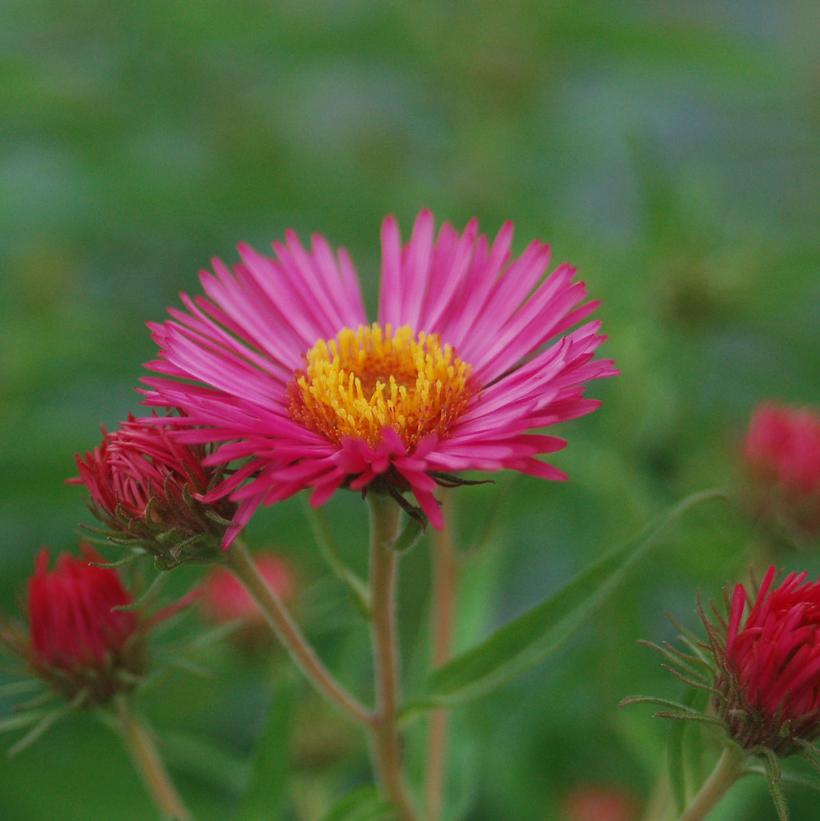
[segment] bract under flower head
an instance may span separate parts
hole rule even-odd
[[[151,553],[161,568],[168,569],[188,560],[201,561],[220,557],[218,546],[236,506],[226,500],[204,503],[201,499],[219,480],[222,471],[205,465],[206,449],[202,446],[189,446],[174,440],[155,416],[143,421],[130,417],[115,432],[104,432],[102,443],[83,457],[75,457],[80,477],[68,481],[86,486],[90,494],[92,513],[109,528],[107,540],[139,547]]]
[[[69,699],[81,696],[82,704],[103,704],[117,693],[131,689],[145,667],[145,632],[134,613],[113,609],[133,604],[132,599],[123,586],[116,570],[91,565],[102,560],[90,547],[82,546],[84,559],[61,553],[53,570],[49,571],[49,555],[44,549],[38,556],[28,590],[28,609],[30,637],[25,654],[32,669],[37,675]]]
[[[535,240],[516,258],[511,253],[513,226],[505,224],[493,242],[480,234],[474,219],[461,234],[445,223],[436,235],[432,214],[422,211],[404,248],[395,219],[388,217],[382,227],[382,281],[377,322],[367,321],[353,264],[344,249],[335,254],[323,238],[315,235],[308,250],[291,231],[269,259],[243,244],[239,249],[242,261],[231,271],[218,259],[200,278],[206,296],[181,296],[186,310],[171,310],[171,321],[150,326],[161,353],[149,367],[159,375],[145,379],[149,405],[181,408],[184,417],[164,419],[183,443],[222,443],[206,461],[210,464],[240,463],[238,469],[205,498],[231,497],[240,507],[225,540],[229,543],[259,505],[278,502],[304,489],[312,489],[311,504],[321,505],[339,488],[386,490],[398,497],[408,490],[436,528],[443,522],[434,494],[437,483],[463,471],[515,470],[548,479],[565,479],[564,474],[535,457],[564,447],[565,441],[531,431],[592,412],[599,404],[583,397],[586,381],[615,374],[611,361],[592,358],[603,339],[596,321],[569,331],[597,308],[566,263],[548,275],[550,248]]]
[[[743,446],[743,456],[748,485],[747,495],[749,506],[757,518],[768,525],[786,529],[800,538],[814,540],[820,537],[820,415],[811,408],[794,408],[767,401],[758,406],[753,414]]]

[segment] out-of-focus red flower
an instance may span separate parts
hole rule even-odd
[[[69,480],[73,484],[83,484],[91,495],[91,511],[110,530],[111,540],[144,548],[153,554],[160,566],[167,569],[188,559],[201,559],[218,556],[218,545],[235,510],[233,503],[223,501],[206,505],[199,500],[222,476],[222,470],[209,467],[205,464],[207,453],[204,446],[189,446],[172,438],[164,427],[130,417],[115,432],[104,432],[102,443],[83,457],[76,455],[79,477]]]
[[[83,558],[60,554],[53,569],[49,571],[49,556],[46,550],[39,552],[28,588],[29,637],[23,637],[16,648],[25,657],[34,673],[71,700],[84,692],[83,704],[101,704],[119,692],[131,689],[145,668],[145,628],[133,612],[114,609],[134,603],[115,570],[91,564],[102,560],[90,547],[83,545]]]
[[[213,568],[202,584],[199,600],[204,613],[209,620],[218,623],[240,620],[248,622],[262,622],[263,616],[256,603],[246,589],[230,572],[223,568]],[[290,564],[283,556],[273,553],[259,553],[253,557],[258,570],[273,592],[286,603],[292,600],[296,587],[295,574]]]
[[[820,415],[811,408],[794,408],[767,401],[758,406],[754,412],[743,445],[743,458],[748,484],[748,502],[755,516],[767,523],[786,527],[812,539],[820,537]]]
[[[577,787],[566,796],[562,804],[562,821],[635,821],[639,816],[638,806],[634,798],[622,788],[614,786],[582,785]]]
[[[720,640],[719,629],[713,625],[708,626],[712,648],[719,666],[715,687],[720,693],[715,702],[716,711],[725,721],[729,735],[744,748],[766,747],[781,755],[787,755],[798,750],[798,741],[811,742],[820,735],[820,581],[809,581],[806,573],[789,573],[778,587],[773,586],[776,570],[770,566],[756,595],[739,583],[734,589],[724,643]],[[744,622],[743,614],[751,606]]]

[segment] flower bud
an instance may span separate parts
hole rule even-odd
[[[209,572],[199,589],[198,601],[205,619],[215,624],[242,623],[236,635],[237,643],[245,649],[252,649],[266,642],[270,636],[263,614],[246,588],[226,569],[218,567]],[[287,605],[293,600],[296,590],[296,578],[292,567],[284,556],[270,552],[254,554],[254,561],[260,574],[273,592]]]
[[[563,800],[561,817],[562,821],[635,821],[640,815],[636,802],[630,794],[620,787],[584,784],[572,790]]]
[[[744,749],[767,748],[782,756],[801,750],[800,742],[811,743],[820,735],[820,582],[809,581],[805,572],[788,574],[779,586],[773,586],[776,571],[773,566],[768,569],[756,596],[739,583],[734,589],[725,635],[722,628],[707,622],[707,629],[717,668],[715,680],[715,712],[724,720],[729,736]],[[748,606],[748,615],[742,619]]]
[[[83,544],[83,560],[65,553],[60,555],[53,570],[49,571],[49,555],[45,549],[37,555],[34,574],[28,583],[28,636],[23,635],[16,648],[26,660],[32,672],[68,699],[77,701],[83,706],[98,705],[109,701],[115,694],[132,689],[146,667],[145,627],[133,612],[116,609],[134,604],[115,570],[93,565],[102,559],[89,547]]]
[[[664,707],[655,717],[703,722],[723,728],[728,755],[742,761],[746,756],[762,759],[763,767],[748,771],[761,772],[768,778],[769,789],[780,818],[787,818],[786,800],[781,788],[781,770],[778,758],[798,753],[813,767],[820,771],[820,752],[814,743],[820,736],[820,581],[810,581],[806,573],[789,573],[779,585],[775,585],[776,567],[770,566],[759,588],[736,584],[731,597],[726,596],[727,614],[713,607],[714,619],[710,619],[699,604],[698,610],[707,634],[706,644],[684,629],[679,637],[685,650],[666,643],[662,646],[644,642],[661,653],[668,663],[663,666],[689,687],[705,691],[709,697],[704,712],[686,704],[649,696],[634,696],[623,700],[620,704],[649,703]]]
[[[152,554],[159,569],[170,569],[186,561],[205,561],[220,558],[219,544],[235,511],[235,505],[225,499],[209,505],[201,499],[222,477],[222,470],[204,465],[207,454],[204,447],[187,445],[178,441],[161,425],[131,417],[116,431],[104,434],[101,444],[83,457],[76,455],[79,477],[68,481],[85,485],[91,497],[91,511],[106,527],[105,537],[109,541],[144,549]]]
[[[742,455],[746,480],[746,503],[753,515],[768,529],[796,536],[801,541],[812,541],[820,538],[820,416],[811,408],[794,408],[769,402],[758,406],[753,415],[743,445]]]

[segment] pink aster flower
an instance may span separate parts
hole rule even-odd
[[[767,401],[758,406],[753,414],[743,446],[744,466],[749,485],[748,501],[755,514],[765,522],[783,525],[810,538],[820,537],[820,415],[812,408],[795,408]]]
[[[241,465],[206,498],[228,496],[240,505],[225,541],[228,545],[259,504],[271,504],[310,488],[312,505],[321,505],[341,487],[387,491],[398,497],[409,491],[436,528],[443,522],[433,491],[463,471],[515,470],[545,479],[562,480],[566,475],[536,457],[565,447],[564,440],[533,431],[592,412],[600,403],[582,396],[587,381],[616,374],[611,361],[592,358],[603,339],[596,321],[577,326],[595,310],[573,268],[564,263],[548,274],[550,247],[535,240],[518,257],[511,255],[512,224],[506,223],[492,242],[479,233],[474,219],[461,234],[445,223],[436,234],[432,213],[422,211],[404,247],[394,217],[387,217],[382,226],[382,283],[376,322],[367,319],[354,267],[345,249],[334,253],[324,238],[314,235],[309,249],[290,230],[269,259],[246,245],[239,245],[240,263],[231,270],[218,260],[200,278],[205,296],[181,296],[185,310],[171,309],[171,320],[150,326],[161,353],[148,367],[159,375],[146,379],[148,404],[181,408],[186,418],[166,422],[183,428],[178,437],[188,443],[221,443],[207,461]]]

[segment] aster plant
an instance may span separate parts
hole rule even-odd
[[[373,733],[380,782],[404,819],[416,816],[402,776],[398,720],[399,694],[394,602],[401,509],[415,521],[445,527],[436,489],[465,483],[464,471],[514,470],[551,481],[565,479],[563,472],[535,457],[564,448],[565,440],[534,431],[592,412],[599,404],[583,396],[587,382],[616,373],[611,361],[593,358],[603,338],[598,321],[584,322],[596,308],[570,265],[562,264],[549,274],[550,246],[533,240],[519,257],[511,255],[512,225],[507,223],[492,242],[480,234],[475,220],[461,233],[445,223],[437,234],[431,212],[421,212],[405,246],[391,216],[382,225],[382,278],[377,319],[367,319],[355,269],[344,249],[335,254],[323,237],[314,235],[309,249],[291,231],[268,258],[246,245],[239,246],[241,262],[231,270],[218,260],[200,278],[205,296],[182,295],[184,310],[172,309],[169,322],[150,325],[160,354],[148,367],[158,375],[146,378],[148,404],[181,410],[181,415],[150,420],[166,426],[178,442],[214,448],[206,463],[233,467],[230,475],[201,498],[211,504],[228,498],[238,506],[223,543],[228,549],[259,504],[272,504],[308,489],[312,506],[322,506],[340,487],[362,492],[369,502],[371,517],[370,611],[376,667],[376,709],[371,712],[333,680],[306,644],[241,547],[229,552],[229,563],[270,615],[272,626],[322,692]]]
[[[560,589],[465,652],[450,656],[460,559],[453,538],[453,506],[457,487],[491,479],[502,469],[549,481],[568,478],[541,458],[567,445],[546,428],[594,412],[600,403],[583,395],[589,382],[617,374],[612,360],[595,358],[603,338],[584,284],[566,263],[549,272],[550,247],[534,240],[517,256],[512,253],[513,225],[506,223],[492,241],[480,233],[475,219],[461,232],[444,223],[437,232],[431,213],[421,212],[405,245],[392,216],[383,222],[381,287],[376,318],[368,318],[351,258],[315,234],[308,248],[290,231],[269,258],[242,244],[233,270],[218,260],[200,276],[203,295],[183,295],[167,321],[148,325],[159,349],[140,390],[153,415],[129,419],[78,461],[79,478],[90,494],[92,510],[105,526],[96,535],[136,556],[150,554],[160,572],[191,562],[223,563],[201,590],[224,589],[226,568],[256,603],[259,611],[316,691],[369,735],[374,770],[381,793],[371,811],[388,806],[403,821],[441,818],[446,777],[447,709],[493,690],[553,652],[601,605],[674,517],[715,493],[693,495],[622,547],[611,550]],[[248,551],[241,533],[260,505],[272,505],[304,491],[309,494],[311,520],[322,552],[369,623],[372,642],[375,703],[371,706],[331,672],[308,641],[288,608],[289,594]],[[420,691],[403,699],[396,619],[396,594],[400,556],[416,542],[428,523],[432,526],[432,670]],[[361,579],[342,562],[322,506],[341,489],[357,492],[367,501],[370,523],[369,580]],[[423,807],[405,772],[402,729],[419,715],[429,715]]]
[[[630,697],[621,704],[649,702],[665,707],[656,716],[705,723],[719,728],[723,751],[714,770],[680,815],[681,820],[696,821],[704,817],[742,775],[758,772],[765,774],[780,820],[790,817],[781,785],[783,778],[780,760],[793,755],[801,756],[820,774],[820,749],[815,745],[820,736],[820,581],[811,581],[806,573],[789,573],[776,585],[776,567],[770,566],[759,586],[736,584],[730,598],[727,594],[725,613],[714,606],[710,617],[700,605],[698,609],[705,632],[705,641],[686,631],[680,637],[683,647],[650,645],[667,659],[666,668],[688,686],[709,694],[706,708],[701,712],[688,705],[649,697]]]

